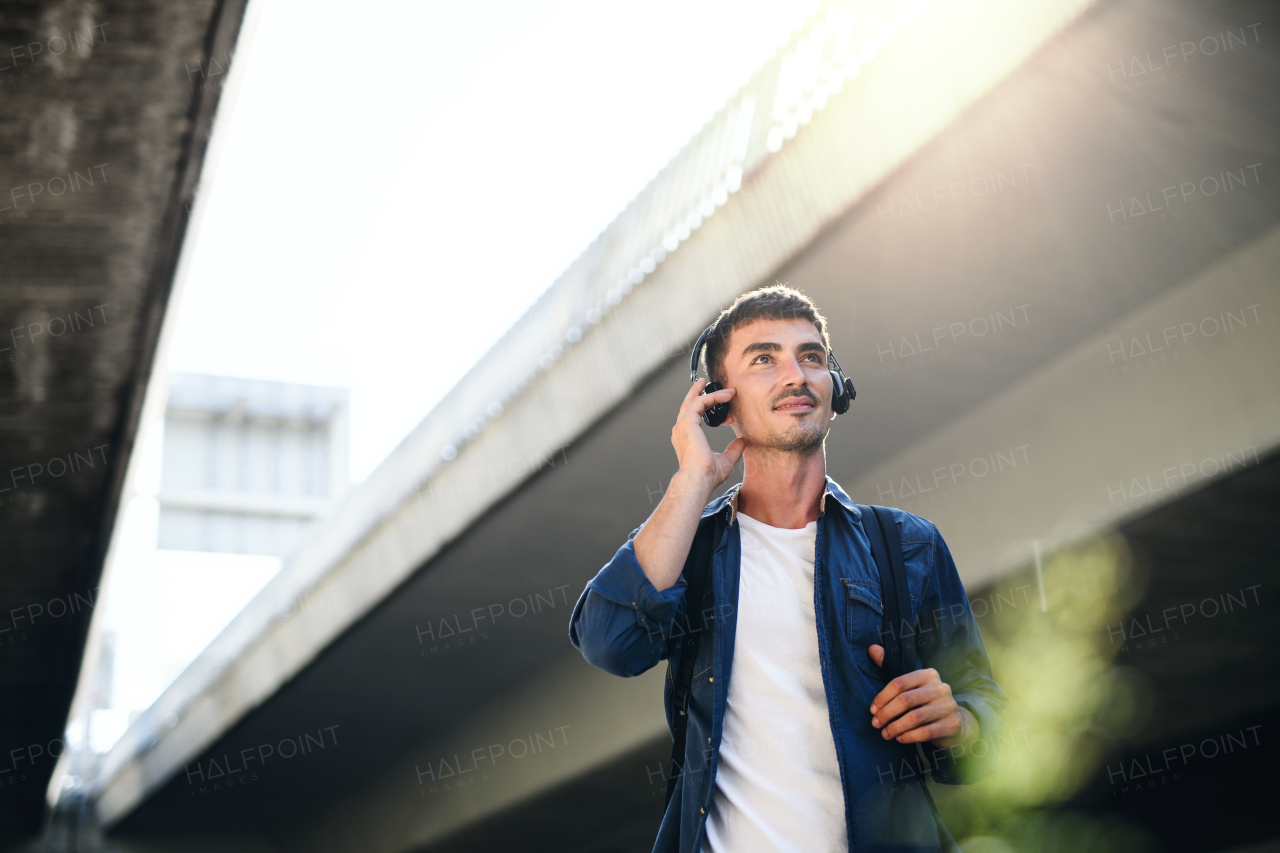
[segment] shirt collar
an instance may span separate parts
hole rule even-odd
[[[860,520],[860,514],[854,503],[834,480],[828,476],[826,480],[826,487],[820,499],[820,513],[825,513],[825,504],[827,496],[831,496],[854,515],[855,519]],[[741,483],[735,485],[719,499],[711,503],[707,510],[712,513],[720,511],[727,504],[729,508],[728,524],[732,526],[736,519],[738,499]]]

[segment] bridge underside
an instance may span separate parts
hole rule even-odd
[[[103,567],[176,268],[225,75],[200,86],[213,57],[234,49],[245,4],[234,0],[149,4],[101,4],[48,0],[0,6],[0,102],[0,419],[0,649],[0,746],[0,849],[9,849],[37,831],[77,682]]]

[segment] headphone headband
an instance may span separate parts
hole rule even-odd
[[[694,345],[691,356],[690,367],[690,382],[697,382],[697,377],[698,364],[706,340],[717,324],[712,322],[701,334]]]
[[[828,356],[834,370],[844,376],[844,372],[839,362],[834,353],[834,349],[828,348]]]

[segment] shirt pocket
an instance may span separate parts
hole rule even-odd
[[[846,636],[855,665],[871,678],[882,683],[889,681],[868,654],[868,647],[873,644],[884,645],[881,636],[883,625],[883,610],[880,584],[868,581],[842,579],[846,591],[845,612]]]

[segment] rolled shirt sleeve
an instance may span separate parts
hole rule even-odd
[[[589,663],[615,675],[636,676],[645,672],[665,657],[666,639],[671,636],[673,625],[683,612],[686,583],[682,575],[672,587],[659,592],[646,576],[635,555],[634,539],[638,528],[628,536],[627,541],[587,585],[576,603],[569,626],[570,640]]]
[[[956,703],[970,711],[979,722],[979,738],[966,745],[947,749],[926,744],[934,781],[943,784],[971,784],[987,777],[995,770],[1003,722],[1003,713],[1009,699],[994,679],[989,658],[953,559],[945,542],[935,526],[934,582],[925,597],[920,615],[924,630],[938,630],[939,644],[925,644],[922,654],[924,665],[938,670],[941,680],[950,686]]]

